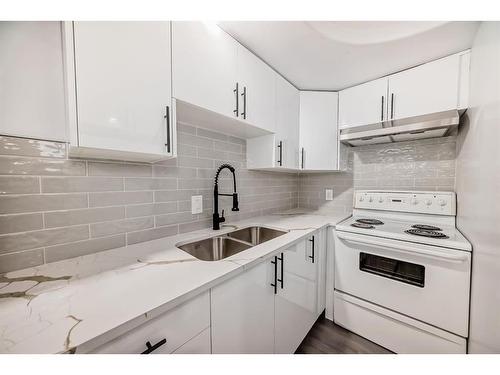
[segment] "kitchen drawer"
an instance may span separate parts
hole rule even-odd
[[[166,338],[166,343],[152,352],[156,354],[166,354],[174,352],[176,350],[210,326],[210,314],[209,293],[206,292],[198,296],[173,309],[158,317],[151,320],[115,339],[99,347],[92,352],[94,354],[137,354],[141,353],[147,349],[146,344],[149,340],[152,346]]]
[[[206,329],[174,351],[172,354],[211,354],[210,335],[210,328],[206,328]]]

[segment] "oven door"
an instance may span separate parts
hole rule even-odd
[[[337,231],[335,241],[335,289],[382,306],[467,338],[468,328],[469,295],[470,279],[471,254],[467,252],[364,235]]]

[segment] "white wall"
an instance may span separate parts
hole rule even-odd
[[[500,22],[483,22],[478,31],[472,48],[471,63],[471,79],[470,108],[467,113],[469,120],[461,129],[457,144],[456,187],[458,202],[457,225],[473,245],[473,256],[469,353],[500,353]]]

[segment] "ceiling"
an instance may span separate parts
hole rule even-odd
[[[297,87],[306,90],[339,90],[470,48],[479,22],[434,22],[412,21],[226,21],[218,23],[223,29],[265,61]]]

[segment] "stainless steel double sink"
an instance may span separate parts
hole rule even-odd
[[[251,226],[217,236],[207,238],[191,242],[180,243],[176,245],[179,248],[200,260],[207,261],[215,261],[223,259],[275,238],[288,233],[285,231],[259,226]]]

